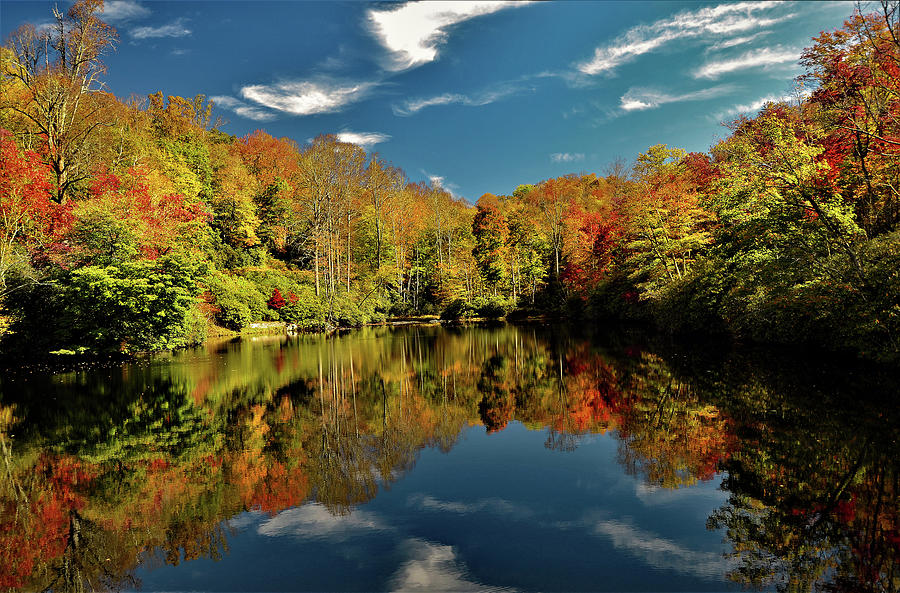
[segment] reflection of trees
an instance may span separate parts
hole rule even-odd
[[[729,456],[734,443],[729,423],[715,406],[702,403],[695,388],[688,382],[675,375],[660,357],[646,353],[641,357],[637,369],[631,370],[628,388],[631,393],[630,405],[622,420],[622,441],[619,451],[620,460],[629,473],[643,476],[651,484],[671,488],[694,484],[698,480],[709,480],[714,476],[718,465]]]
[[[729,503],[709,520],[711,526],[724,528],[742,562],[733,577],[749,584],[779,583],[788,590],[827,580],[844,589],[897,590],[896,575],[886,569],[897,562],[897,424],[885,435],[887,413],[866,407],[846,417],[847,403],[780,382],[781,374],[765,375],[743,362],[701,374],[673,365],[666,357],[632,348],[619,356],[559,333],[547,336],[532,328],[507,327],[448,332],[436,328],[396,329],[377,328],[335,337],[307,336],[285,343],[271,339],[222,347],[213,360],[197,365],[162,364],[33,380],[31,388],[8,395],[0,409],[0,562],[9,567],[0,586],[75,589],[80,582],[98,588],[120,584],[137,560],[172,563],[227,554],[228,542],[222,521],[250,508],[274,514],[314,498],[335,513],[348,513],[410,470],[425,446],[449,451],[466,425],[482,423],[488,431],[500,431],[514,419],[531,429],[547,431],[547,447],[562,451],[574,450],[585,434],[611,432],[619,441],[619,460],[628,472],[658,487],[682,487],[728,469]]]
[[[482,395],[478,408],[481,419],[488,433],[504,429],[513,416],[515,405],[515,396],[508,383],[507,361],[504,356],[494,355],[483,364],[477,388]]]
[[[119,545],[124,543],[111,536],[96,523],[81,516],[75,509],[69,512],[69,523],[63,555],[46,567],[46,581],[45,590],[57,590],[77,592],[101,590],[117,590],[129,585],[136,587],[138,583],[121,565],[111,564],[110,559],[118,557]]]
[[[898,467],[900,435],[896,406],[872,403],[870,398],[848,398],[841,393],[848,385],[820,379],[816,389],[787,384],[774,391],[766,385],[752,382],[735,408],[742,418],[742,447],[727,464],[728,476],[722,485],[731,492],[728,503],[709,518],[711,528],[724,528],[740,563],[730,576],[736,581],[760,587],[774,585],[781,591],[820,589],[843,591],[897,591],[900,587],[900,517],[898,513]]]

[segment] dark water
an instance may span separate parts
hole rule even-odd
[[[900,520],[898,516],[898,383],[884,371],[775,356],[765,359],[679,348],[631,336],[579,337],[555,328],[502,326],[453,329],[434,327],[371,328],[336,336],[268,337],[226,342],[133,363],[68,373],[7,375],[0,380],[0,589],[24,590],[265,591],[473,590],[482,591],[685,591],[766,590],[897,591],[900,586]]]

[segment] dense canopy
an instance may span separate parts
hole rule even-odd
[[[39,352],[130,352],[171,348],[201,341],[211,326],[240,330],[255,321],[284,321],[305,329],[357,325],[390,317],[439,313],[447,318],[538,314],[579,317],[621,317],[652,321],[673,331],[724,332],[743,339],[792,342],[800,340],[877,357],[896,355],[900,325],[900,193],[900,47],[896,4],[886,3],[881,12],[855,15],[837,30],[822,32],[805,52],[798,100],[766,104],[757,115],[733,121],[730,135],[702,155],[659,144],[637,155],[632,165],[616,161],[603,172],[524,181],[507,195],[484,194],[473,206],[434,183],[416,183],[399,167],[333,135],[321,135],[303,144],[259,130],[239,138],[218,130],[215,106],[202,95],[186,98],[158,93],[122,101],[102,87],[103,59],[117,44],[116,31],[102,20],[100,0],[81,0],[46,27],[21,26],[3,46],[0,111],[0,300],[8,329],[3,341],[6,353]]]

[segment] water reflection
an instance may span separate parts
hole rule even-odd
[[[370,328],[342,335],[229,341],[132,364],[65,374],[5,377],[0,384],[0,452],[3,458],[0,485],[0,588],[69,590],[136,588],[135,569],[228,557],[239,522],[252,518],[258,537],[301,537],[333,545],[393,533],[395,569],[378,588],[483,589],[457,549],[414,533],[401,534],[365,505],[386,489],[399,486],[425,450],[451,452],[470,426],[483,424],[487,439],[513,438],[513,425],[544,433],[546,450],[573,453],[601,434],[616,440],[619,467],[639,481],[642,497],[691,490],[723,473],[728,501],[707,518],[709,529],[723,529],[731,554],[695,549],[620,517],[587,510],[580,518],[553,516],[526,505],[491,496],[461,500],[416,492],[405,499],[406,512],[458,517],[461,522],[511,516],[521,528],[587,532],[656,570],[724,577],[759,588],[896,591],[900,588],[898,512],[898,426],[895,383],[875,372],[848,376],[845,369],[731,359],[698,362],[665,348],[582,339],[540,327],[445,329],[434,327]],[[585,589],[571,580],[521,582],[510,576],[500,588]]]

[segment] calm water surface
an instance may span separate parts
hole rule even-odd
[[[269,337],[229,341],[133,363],[52,375],[33,372],[0,379],[0,590],[277,591],[461,590],[482,591],[624,591],[843,590],[897,591],[900,587],[900,521],[898,517],[898,384],[885,373],[826,364],[697,353],[632,337],[578,337],[554,328],[534,326],[448,328],[417,326],[367,329],[333,336]]]

